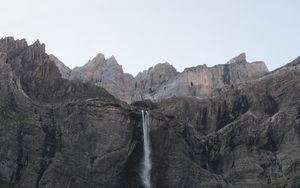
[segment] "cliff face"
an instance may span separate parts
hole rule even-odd
[[[160,88],[156,93],[152,95],[151,99],[159,101],[163,99],[169,98],[173,96],[187,96],[206,97],[215,96],[219,95],[222,88],[235,84],[256,79],[269,72],[264,62],[258,62],[248,63],[245,58],[246,58],[245,54],[241,54],[231,60],[227,64],[217,65],[213,67],[208,67],[205,65],[200,65],[196,67],[188,68],[169,81],[165,86]]]
[[[133,87],[134,80],[132,76],[123,72],[122,66],[118,64],[116,60],[113,56],[106,60],[103,54],[98,54],[97,56],[88,62],[88,63],[81,67],[76,67],[72,70],[67,78],[71,80],[94,83],[95,85],[100,86],[106,89],[109,93],[118,98],[124,101],[130,102],[131,98]],[[62,76],[66,74],[62,72]]]
[[[147,109],[150,115],[151,143],[153,167],[151,180],[154,187],[160,188],[187,187],[185,188],[213,187],[299,187],[300,179],[300,63],[299,58],[284,67],[260,77],[242,82],[230,83],[230,87],[223,87],[217,96],[204,98],[190,97],[172,97],[156,103],[149,101],[136,102],[130,105],[117,99],[101,88],[92,84],[63,79],[54,63],[44,51],[44,46],[38,42],[28,46],[24,40],[15,40],[11,38],[0,39],[0,187],[49,188],[76,187],[126,187],[131,188],[142,187],[140,174],[143,148],[141,109]],[[162,82],[177,78],[179,74],[169,69],[168,76],[160,77]],[[154,82],[153,90],[160,90],[159,82]],[[237,65],[236,61],[227,65]]]
[[[154,169],[161,169],[153,173],[157,180],[158,187],[284,187],[299,187],[299,181],[300,123],[300,98],[299,94],[300,88],[300,60],[297,65],[281,71],[274,72],[258,80],[231,87],[218,97],[208,99],[182,98],[172,98],[159,103],[159,110],[154,110],[152,114],[164,114],[170,119],[161,120],[152,115],[153,119],[153,142],[155,165]]]
[[[133,92],[132,101],[137,101],[146,99],[150,99],[153,100],[154,98],[153,96],[163,88],[165,88],[170,80],[172,80],[179,74],[173,66],[167,63],[162,63],[150,68],[147,70],[139,73],[135,78],[135,86]]]
[[[129,156],[135,143],[130,141],[133,136],[134,120],[132,123],[129,107],[112,96],[103,89],[92,84],[87,84],[70,81],[61,78],[59,71],[44,50],[44,46],[37,42],[29,46],[23,41],[16,41],[12,38],[0,39],[0,145],[0,183],[1,187],[99,187],[120,187],[126,179],[120,173]]]
[[[53,58],[63,77],[67,79],[93,83],[104,88],[111,94],[120,99],[129,103],[136,101],[149,99],[153,101],[160,101],[175,96],[188,96],[207,97],[219,95],[223,87],[238,83],[256,79],[269,72],[264,62],[258,62],[248,63],[246,60],[246,55],[243,53],[227,62],[226,64],[217,65],[213,67],[208,67],[205,65],[198,65],[200,66],[185,69],[182,73],[178,73],[174,67],[167,63],[161,63],[145,71],[141,72],[134,78],[129,74],[124,73],[121,66],[118,64],[114,57],[106,60],[102,54],[98,54],[95,58],[82,67],[77,67],[70,71],[57,59]]]

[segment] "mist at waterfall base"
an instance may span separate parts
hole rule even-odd
[[[142,182],[145,188],[151,188],[151,167],[152,167],[150,155],[151,153],[150,140],[149,113],[146,111],[142,110],[142,117],[143,135],[143,150],[144,152],[142,164],[142,170],[141,174]]]

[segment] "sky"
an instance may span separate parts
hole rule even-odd
[[[13,36],[17,39],[25,38],[29,44],[39,39],[41,43],[45,43],[47,53],[54,55],[71,68],[84,65],[90,59],[101,53],[107,58],[113,55],[123,67],[124,71],[134,75],[158,63],[169,62],[180,72],[185,68],[205,64],[209,66],[225,63],[233,57],[243,52],[247,54],[248,62],[259,60],[265,61],[270,71],[291,61],[300,55],[300,0],[294,0],[164,0],[41,0],[0,0],[0,37]]]

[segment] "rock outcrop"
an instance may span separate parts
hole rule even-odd
[[[230,78],[230,86],[225,85],[217,95],[204,98],[194,97],[172,97],[153,104],[150,100],[136,102],[130,105],[115,98],[104,89],[93,84],[63,79],[56,65],[45,52],[45,46],[37,42],[32,45],[27,45],[25,40],[15,40],[11,38],[0,39],[0,187],[40,188],[83,187],[91,188],[98,187],[106,187],[115,188],[119,187],[132,188],[142,187],[140,173],[143,148],[141,109],[147,109],[150,115],[152,161],[153,161],[151,182],[154,187],[161,188],[181,187],[185,188],[212,187],[230,188],[245,187],[259,187],[295,188],[300,186],[300,58],[283,67],[259,77],[239,82],[233,82],[234,76]],[[168,68],[169,76],[160,78],[168,82],[177,79],[180,74]],[[160,89],[159,82],[153,82],[152,88],[156,91]],[[227,65],[237,66],[241,60]],[[232,66],[230,70],[243,70]],[[247,63],[240,63],[244,66],[253,66]],[[215,67],[209,69],[223,70]]]
[[[72,70],[70,74],[69,79],[78,81],[89,82],[93,83],[106,89],[110,93],[116,97],[124,101],[129,102],[131,98],[133,87],[134,80],[132,76],[123,72],[122,66],[118,64],[114,56],[106,60],[103,54],[98,54],[97,56],[88,62],[88,63],[81,67],[76,67]]]
[[[49,57],[51,61],[53,61],[59,70],[59,71],[61,74],[62,78],[69,79],[71,73],[71,69],[63,64],[63,62],[61,62],[58,58],[51,54],[50,53]]]
[[[135,78],[135,86],[133,91],[133,95],[131,99],[133,101],[138,101],[148,99],[153,99],[153,95],[166,86],[170,80],[174,79],[178,73],[174,67],[168,63],[160,63],[152,67],[145,71],[139,73]]]

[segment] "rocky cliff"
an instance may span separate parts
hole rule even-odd
[[[62,78],[54,63],[44,51],[44,46],[38,42],[28,46],[24,40],[19,41],[12,38],[6,38],[0,40],[0,133],[0,187],[106,187],[115,187],[121,184],[119,180],[121,167],[125,164],[134,145],[131,141],[133,125],[129,113],[124,104],[116,99],[103,89],[92,84],[69,81]]]
[[[71,80],[80,81],[85,83],[89,82],[102,87],[106,89],[109,93],[122,100],[127,102],[131,101],[131,97],[133,89],[133,84],[134,80],[132,76],[123,72],[122,66],[118,64],[116,60],[113,56],[106,60],[103,54],[98,54],[97,56],[81,67],[75,67],[72,71],[64,65],[56,58],[52,58],[59,69],[63,78],[69,79]]]
[[[198,65],[200,66],[185,69],[183,72],[177,75],[164,84],[154,93],[148,98],[155,101],[159,101],[174,96],[194,96],[202,98],[205,97],[215,96],[219,95],[222,89],[226,86],[256,79],[269,72],[264,62],[256,62],[248,63],[246,60],[246,55],[243,53],[227,62],[227,64],[222,64],[211,67],[207,67],[206,65]]]
[[[149,111],[152,158],[153,164],[151,174],[152,187],[163,188],[183,187],[187,188],[210,187],[280,187],[297,188],[300,184],[300,58],[279,69],[263,75],[257,79],[253,78],[242,82],[230,82],[230,87],[224,86],[217,95],[204,98],[190,97],[172,97],[156,103],[149,101],[136,102],[130,105],[115,98],[105,90],[91,83],[85,83],[64,79],[55,64],[45,52],[44,45],[37,42],[28,46],[25,40],[15,40],[11,38],[0,39],[0,187],[47,188],[59,188],[63,187],[112,188],[122,187],[129,188],[142,187],[140,174],[143,148],[141,108]],[[175,79],[179,74],[175,71],[165,71],[170,74],[160,80]],[[227,65],[236,65],[236,61]]]
[[[155,169],[160,169],[157,182],[159,187],[288,187],[300,187],[299,168],[300,137],[299,133],[300,127],[300,98],[299,94],[300,85],[299,81],[300,75],[300,60],[297,65],[282,71],[276,71],[257,80],[242,84],[234,85],[217,97],[207,99],[185,98],[172,98],[159,103],[159,109],[172,120],[167,120],[165,126],[160,120],[156,120],[153,114],[153,144],[156,149],[155,159],[165,159],[157,162]],[[162,113],[155,110],[151,113]]]
[[[202,65],[185,69],[182,73],[177,72],[175,68],[168,63],[160,63],[140,73],[134,78],[129,74],[124,73],[121,66],[118,64],[114,57],[106,60],[102,54],[98,54],[95,58],[82,67],[77,67],[70,71],[57,59],[53,58],[63,77],[74,80],[93,83],[104,88],[113,95],[118,98],[129,103],[136,101],[149,99],[153,101],[160,101],[175,96],[188,96],[207,97],[219,95],[223,87],[238,83],[256,79],[269,72],[264,62],[257,62],[247,63],[245,53],[243,53],[238,56],[230,60],[225,64],[217,65],[213,67],[207,67],[206,65]]]
[[[162,89],[160,88],[165,88],[169,82],[170,81],[172,80],[179,74],[173,66],[168,63],[161,63],[154,66],[155,67],[150,67],[149,69],[139,73],[135,78],[135,86],[133,92],[133,94],[131,99],[132,101],[136,101],[148,99],[149,99],[153,100],[157,98],[152,97]]]

